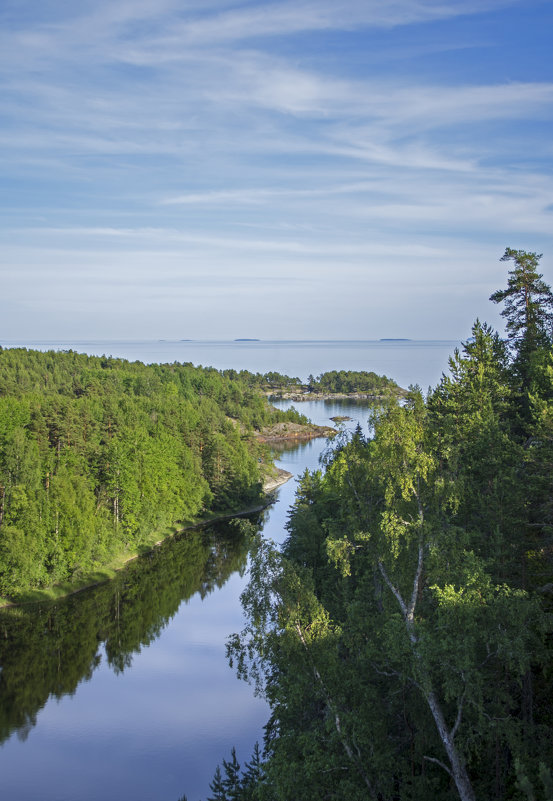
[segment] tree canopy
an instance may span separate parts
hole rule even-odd
[[[537,271],[541,255],[531,252],[507,248],[501,260],[514,263],[513,269],[509,271],[507,288],[493,293],[490,298],[494,303],[503,303],[504,307],[500,314],[505,318],[508,341],[514,355],[512,367],[512,376],[522,394],[526,392],[541,379],[543,363],[550,352],[553,341],[553,293]]]
[[[507,248],[501,260],[514,262],[514,268],[509,271],[507,289],[495,291],[489,298],[495,303],[504,303],[505,307],[501,313],[506,319],[506,327],[509,339],[515,342],[519,347],[522,340],[527,339],[535,347],[542,342],[550,342],[553,322],[553,293],[537,271],[542,254]]]
[[[252,556],[251,579],[243,597],[248,624],[229,640],[229,655],[240,676],[254,681],[271,705],[263,758],[263,799],[283,801],[293,798],[404,801],[437,800],[552,801],[553,727],[550,680],[553,658],[553,525],[551,464],[553,460],[553,372],[550,335],[551,292],[535,271],[539,256],[507,249],[504,259],[516,261],[507,291],[495,293],[491,300],[506,302],[507,341],[477,320],[468,341],[451,357],[449,373],[425,399],[415,387],[404,400],[374,412],[372,436],[358,429],[326,459],[326,471],[304,474],[288,521],[288,538],[282,550],[260,539]],[[520,383],[524,365],[532,365],[527,385]]]
[[[268,459],[267,452],[250,436],[255,429],[278,420],[299,417],[296,412],[278,412],[256,389],[237,379],[233,380],[210,368],[197,368],[189,364],[145,365],[112,358],[92,357],[72,352],[42,352],[5,348],[0,351],[0,595],[15,597],[22,591],[80,577],[83,572],[102,566],[118,553],[138,550],[152,533],[177,521],[188,520],[211,510],[240,508],[259,497],[261,489],[260,459]]]

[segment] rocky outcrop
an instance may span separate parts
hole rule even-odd
[[[293,474],[281,468],[275,468],[275,474],[267,477],[263,484],[263,489],[264,493],[269,493],[281,486],[293,477]]]
[[[289,391],[271,391],[267,393],[269,399],[276,400],[290,400],[294,402],[310,401],[341,400],[367,400],[373,402],[381,402],[394,397],[402,397],[406,394],[404,389],[398,388],[398,390],[386,393],[379,392],[371,393],[364,392],[346,393],[320,393]]]
[[[307,425],[291,422],[281,422],[265,427],[255,435],[258,441],[267,443],[278,442],[309,440],[314,438],[334,436],[337,432],[334,428],[326,426],[319,426],[312,424]]]

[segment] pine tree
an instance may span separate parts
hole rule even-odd
[[[225,784],[222,778],[220,766],[217,766],[213,779],[209,786],[212,793],[208,798],[207,801],[229,801],[228,797],[225,790]]]
[[[237,759],[235,748],[233,746],[231,753],[231,761],[223,760],[223,765],[225,773],[225,777],[222,781],[225,793],[225,798],[229,801],[240,801],[241,797],[241,789],[240,766]]]
[[[251,760],[245,764],[244,772],[242,782],[242,796],[243,801],[257,801],[261,798],[260,794],[261,784],[263,783],[265,775],[258,741],[256,742],[254,748]]]
[[[537,272],[541,254],[507,248],[501,260],[514,262],[514,267],[509,273],[507,289],[495,291],[490,297],[493,302],[506,304],[501,314],[506,320],[506,328],[509,341],[514,351],[513,367],[515,376],[523,393],[529,389],[535,379],[537,355],[550,347],[552,342],[553,320],[553,294],[550,288],[542,279],[542,275]]]

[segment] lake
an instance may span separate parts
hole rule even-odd
[[[129,566],[115,581],[55,604],[23,608],[0,614],[0,778],[3,798],[20,801],[117,801],[177,801],[185,792],[189,801],[206,799],[214,769],[235,745],[240,762],[248,759],[255,740],[261,740],[268,713],[264,700],[254,697],[252,687],[236,679],[225,658],[225,639],[244,625],[239,597],[247,581],[247,541],[238,522],[230,522],[174,539]],[[329,369],[367,369],[386,374],[401,383],[436,384],[455,343],[302,343],[150,343],[141,350],[140,343],[108,343],[103,351],[97,343],[60,343],[63,348],[111,354],[146,361],[185,361],[264,372],[273,369],[305,377]],[[287,510],[294,499],[295,479],[280,488],[277,502],[254,520],[266,536],[280,543],[284,539]],[[295,475],[317,468],[327,440],[314,440],[279,451],[279,465]],[[364,404],[320,401],[296,405],[316,423],[327,424],[333,415],[347,415],[367,426],[369,410]],[[23,343],[28,346],[54,347],[54,343]]]

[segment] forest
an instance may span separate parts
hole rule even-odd
[[[399,388],[395,381],[385,376],[379,375],[371,371],[356,371],[335,370],[324,372],[317,377],[309,376],[308,383],[308,391],[314,393],[342,393],[346,394],[361,393],[368,393],[378,395],[388,393],[393,396],[398,393]]]
[[[510,266],[506,288],[491,295],[506,321],[506,338],[477,320],[466,343],[451,356],[448,373],[425,398],[418,387],[411,387],[406,400],[374,411],[371,433],[359,430],[335,444],[322,470],[304,474],[287,522],[288,537],[282,550],[259,538],[254,542],[250,580],[242,599],[247,618],[245,629],[228,640],[228,656],[239,676],[252,682],[271,706],[263,744],[241,770],[235,750],[214,773],[209,801],[317,799],[389,801],[490,801],[551,801],[553,797],[553,708],[551,688],[553,661],[553,338],[553,294],[538,272],[540,255],[508,248],[502,259]]]
[[[281,412],[271,407],[261,393],[235,377],[234,381],[212,368],[200,368],[187,364],[149,365],[120,359],[93,357],[73,352],[45,352],[0,348],[0,596],[15,599],[23,592],[65,581],[73,582],[88,571],[108,563],[116,554],[135,553],[153,534],[177,521],[194,519],[208,511],[241,509],[260,497],[267,452],[252,436],[253,431],[282,419],[303,420],[295,411]]]

